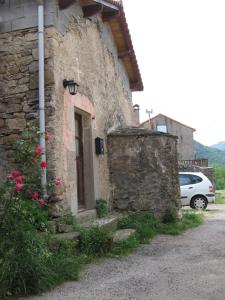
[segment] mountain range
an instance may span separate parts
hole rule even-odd
[[[213,164],[221,166],[225,166],[225,142],[221,142],[215,145],[208,147],[210,146],[205,146],[202,144],[196,141],[195,142],[195,153],[196,159],[206,158],[209,162],[209,164]]]
[[[224,151],[225,149],[225,141],[222,141],[214,145],[210,146],[210,147],[218,149]]]

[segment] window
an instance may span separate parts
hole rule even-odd
[[[169,132],[167,130],[167,125],[157,125],[157,131],[165,133]]]
[[[186,174],[179,174],[179,178],[180,184],[181,186],[193,184],[200,183],[203,179],[200,177],[196,175]]]

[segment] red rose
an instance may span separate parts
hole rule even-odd
[[[34,200],[38,200],[39,197],[38,193],[34,192],[32,196],[32,197]]]
[[[35,157],[40,155],[42,153],[43,149],[43,147],[42,146],[38,146],[35,150],[34,157],[35,155]]]
[[[16,169],[14,170],[13,170],[11,174],[13,177],[14,178],[15,178],[19,176],[20,176],[20,172]]]
[[[33,163],[37,163],[37,158],[36,160],[35,158],[30,161]]]
[[[15,185],[15,189],[18,191],[22,190],[23,186],[22,184],[18,183]]]
[[[41,199],[38,201],[39,205],[40,206],[44,206],[45,203],[44,203],[43,199]]]
[[[8,181],[9,179],[10,181],[14,179],[13,175],[9,174],[11,175],[9,175],[6,177]]]
[[[56,178],[55,181],[55,185],[58,186],[62,184],[62,179],[58,178]]]
[[[46,161],[42,161],[40,165],[42,169],[46,168],[47,166],[48,165]]]
[[[21,184],[22,184],[24,178],[22,177],[24,176],[18,176],[16,179],[16,183]]]

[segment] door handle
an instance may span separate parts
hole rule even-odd
[[[189,189],[193,189],[193,187],[189,187]]]

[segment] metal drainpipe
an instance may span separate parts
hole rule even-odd
[[[39,72],[39,127],[41,135],[40,138],[40,145],[43,149],[42,158],[41,156],[42,161],[46,161],[46,155],[45,134],[45,98],[44,77],[44,0],[38,0],[38,50]],[[47,195],[47,183],[46,168],[44,168],[41,172],[41,183],[42,193],[44,197]]]

